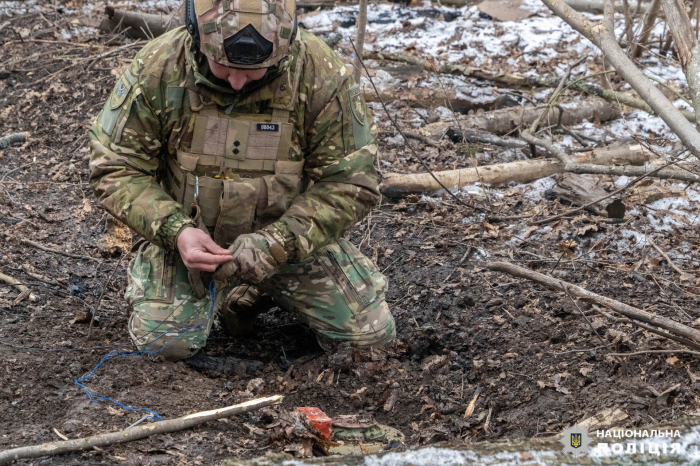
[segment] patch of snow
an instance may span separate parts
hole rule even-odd
[[[388,137],[384,138],[384,141],[389,144],[399,146],[404,144],[405,140],[401,134],[397,133],[396,135],[392,137]]]
[[[34,12],[39,10],[39,7],[37,5],[37,0],[27,0],[23,1],[4,1],[0,2],[0,17],[12,15],[12,16],[21,15]]]
[[[551,189],[555,186],[556,182],[552,177],[546,177],[527,184],[517,184],[511,187],[524,193],[524,200],[530,203],[537,203],[543,198],[545,191]]]

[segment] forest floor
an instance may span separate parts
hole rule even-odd
[[[346,235],[389,277],[388,300],[399,329],[396,345],[385,351],[361,352],[346,348],[324,355],[309,329],[279,307],[258,317],[255,336],[234,340],[215,327],[204,354],[232,363],[227,371],[139,358],[118,358],[104,363],[85,384],[92,393],[137,408],[146,407],[167,418],[230,405],[261,395],[285,394],[280,407],[210,423],[190,430],[97,450],[31,461],[35,464],[214,464],[231,457],[251,458],[285,447],[271,442],[268,426],[279,412],[313,405],[332,415],[363,413],[404,432],[408,445],[550,435],[597,415],[595,426],[641,426],[700,414],[697,357],[680,353],[616,357],[611,354],[677,348],[677,344],[594,313],[584,318],[568,296],[482,268],[486,260],[503,260],[521,264],[624,302],[692,325],[700,316],[697,283],[685,283],[651,245],[649,237],[689,274],[699,273],[698,191],[684,185],[656,182],[677,194],[646,203],[627,197],[625,222],[615,224],[586,211],[537,228],[523,220],[495,223],[484,213],[458,204],[444,192],[383,200],[374,212]],[[112,90],[116,77],[141,45],[121,36],[101,34],[79,22],[82,16],[99,17],[101,9],[49,3],[0,1],[0,136],[17,131],[31,131],[29,142],[0,152],[0,271],[29,284],[38,299],[14,304],[17,289],[0,285],[0,449],[58,440],[54,429],[71,438],[126,428],[143,416],[108,401],[92,401],[73,380],[90,372],[110,349],[131,349],[126,325],[129,311],[122,298],[126,284],[125,270],[136,238],[101,209],[87,183],[87,130]],[[600,70],[590,44],[583,44],[541,9],[520,23],[497,23],[470,7],[459,9],[381,4],[370,18],[368,46],[374,43],[389,51],[408,50],[446,60],[458,60],[457,50],[435,43],[408,40],[422,32],[473,37],[462,49],[464,62],[515,72],[559,75],[584,52],[591,56],[577,73]],[[490,188],[475,185],[456,191],[461,199],[483,206],[502,217],[563,212],[567,207],[549,195],[558,178],[550,177],[528,184]],[[445,143],[432,148],[412,141],[433,170],[525,159],[522,151],[493,146]],[[662,151],[675,142],[658,120],[635,111],[609,123],[586,122],[575,129],[597,139],[644,138]],[[509,90],[484,81],[446,76],[441,79],[447,88],[479,103],[509,94],[518,106],[527,101],[546,103],[552,90],[532,89]],[[381,129],[379,168],[385,172],[422,172],[378,105],[371,104]],[[367,62],[380,82],[410,90],[436,88],[435,75],[423,70],[406,69],[392,77],[395,65]],[[417,109],[397,98],[389,107],[407,129],[453,118],[445,106]],[[321,33],[330,28],[351,37],[354,28],[341,20],[357,9],[348,5],[308,17],[306,26]],[[654,54],[642,59],[683,93],[677,62]],[[597,177],[607,192],[623,186],[629,179]],[[175,2],[142,2],[141,7],[167,13]],[[69,257],[33,248],[26,239],[74,255]],[[473,415],[465,419],[464,411],[478,389],[480,393]],[[570,135],[555,137],[569,148],[581,147]],[[497,48],[520,35],[519,46]],[[679,384],[670,396],[657,399],[657,394]],[[393,33],[393,43],[380,42]],[[572,103],[583,97],[569,94]]]

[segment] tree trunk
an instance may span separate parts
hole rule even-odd
[[[538,118],[542,112],[544,107],[525,106],[500,109],[499,110],[458,117],[462,129],[484,131],[496,134],[505,134],[524,126],[528,126]],[[576,125],[585,120],[598,120],[602,122],[616,119],[620,117],[619,111],[612,105],[601,99],[590,99],[585,101],[577,102],[575,106],[564,108],[563,116],[558,106],[551,109],[543,120],[549,124],[555,124],[561,120],[561,124],[567,126]],[[456,124],[452,121],[444,121],[430,124],[421,129],[422,133],[433,139],[440,139],[450,127]]]

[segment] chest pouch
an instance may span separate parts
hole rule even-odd
[[[301,150],[294,141],[293,125],[289,120],[289,110],[274,109],[272,115],[246,114],[225,115],[219,112],[215,106],[208,106],[192,116],[191,148],[178,147],[176,160],[169,161],[169,167],[174,179],[169,184],[176,200],[187,207],[194,201],[195,179],[199,177],[199,196],[198,201],[201,217],[217,244],[227,248],[240,234],[249,233],[279,219],[290,206],[294,198],[300,193],[302,185],[303,161],[290,160],[300,156]]]

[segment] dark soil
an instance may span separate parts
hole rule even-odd
[[[147,407],[168,418],[229,405],[265,394],[285,394],[281,407],[210,423],[190,430],[93,451],[36,460],[32,464],[213,464],[230,457],[255,457],[284,447],[270,442],[267,427],[277,411],[315,405],[330,415],[370,413],[379,421],[402,430],[408,445],[549,435],[612,407],[627,415],[611,422],[629,427],[676,419],[698,410],[697,384],[688,374],[699,370],[692,356],[653,354],[616,358],[607,353],[674,347],[667,341],[576,307],[569,298],[526,282],[481,269],[485,256],[524,264],[624,302],[688,323],[698,317],[696,289],[676,286],[674,272],[663,262],[642,273],[630,271],[639,257],[621,254],[613,261],[570,261],[560,243],[582,227],[581,218],[555,224],[550,236],[512,248],[504,229],[485,222],[461,223],[476,212],[447,198],[432,204],[413,196],[400,200],[387,200],[347,236],[384,271],[390,282],[388,298],[399,329],[395,348],[370,354],[345,347],[324,355],[309,330],[288,313],[276,308],[258,318],[255,336],[236,340],[215,329],[204,354],[226,359],[228,372],[204,368],[139,358],[119,358],[104,363],[86,384],[96,396],[108,397],[135,408]],[[97,55],[128,43],[126,39],[110,36],[70,42],[57,38],[51,25],[73,19],[48,6],[41,13],[15,17],[0,38],[0,136],[14,131],[31,131],[30,142],[0,152],[0,271],[29,284],[39,300],[14,303],[18,290],[0,283],[0,449],[60,440],[53,429],[73,438],[125,428],[143,416],[106,401],[92,401],[73,380],[89,372],[111,348],[131,349],[126,324],[129,312],[122,298],[131,237],[100,209],[87,183],[87,130],[112,88],[115,77],[110,72],[123,66],[138,47],[128,48],[99,60]],[[516,195],[500,200],[501,215],[520,215],[523,208]],[[81,260],[43,251],[21,243],[26,239],[93,260]],[[480,393],[473,415],[465,420],[464,411],[480,386]],[[655,395],[678,383],[681,387],[660,403]],[[24,28],[33,32],[22,40],[12,31]],[[98,307],[92,332],[88,332],[91,310]],[[399,391],[394,407],[387,403],[393,391]],[[600,224],[601,231],[614,232],[614,226]],[[578,241],[594,244],[583,232]],[[692,233],[680,231],[694,244]],[[580,314],[587,312],[592,326]]]

